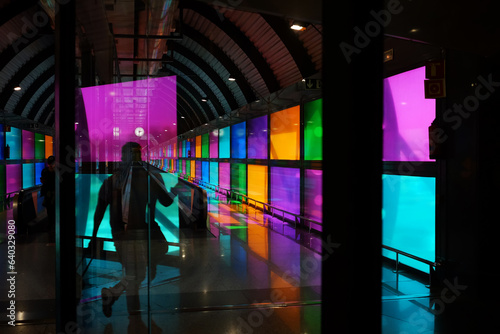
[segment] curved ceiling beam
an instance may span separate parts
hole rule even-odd
[[[176,69],[192,80],[201,90],[205,95],[212,103],[215,110],[211,110],[211,114],[213,114],[213,119],[217,118],[219,114],[220,115],[225,115],[224,109],[222,105],[210,87],[192,70],[183,64],[178,61],[173,61],[175,62],[169,64],[169,67]],[[200,99],[204,96],[200,96]],[[208,117],[209,121],[211,119]]]
[[[208,114],[211,114],[212,112],[210,108],[207,103],[202,103],[197,101],[201,101],[202,96],[200,94],[197,89],[193,87],[193,85],[180,75],[178,75],[177,78],[178,83],[190,94],[200,107],[199,110],[198,115],[202,116],[203,117],[199,117],[200,121],[200,125],[210,121]]]
[[[278,36],[285,45],[296,64],[303,78],[309,77],[317,72],[314,64],[306,49],[294,31],[290,29],[288,23],[280,17],[266,14],[260,14]]]
[[[52,83],[44,92],[44,93],[40,95],[34,104],[32,108],[33,110],[37,111],[37,115],[34,120],[41,123],[45,123],[45,121],[47,117],[50,110],[46,108],[42,108],[46,101],[50,99],[54,99],[55,89],[55,83]],[[36,118],[39,117],[38,119]]]
[[[27,89],[23,88],[23,94],[21,98],[18,102],[14,110],[14,114],[22,115],[23,112],[30,100],[35,94],[40,87],[48,80],[52,77],[55,77],[55,65],[51,65],[53,66],[46,68],[43,73],[33,81]],[[31,109],[28,115],[29,119],[33,120],[36,115],[36,111],[33,109]]]
[[[184,119],[178,119],[177,124],[177,135],[182,134],[189,131],[191,129],[195,129],[198,125],[194,122],[192,118],[195,112],[190,104],[183,95],[185,94],[183,91],[183,94],[178,94],[177,104],[178,108],[178,113],[184,115]]]
[[[195,99],[183,85],[179,83],[178,87],[182,91],[178,91],[178,97],[179,97],[178,101],[183,101],[185,105],[183,106],[187,106],[190,108],[184,108],[184,113],[180,116],[188,117],[193,124],[193,128],[205,123],[200,119],[198,111],[197,113],[193,107],[194,106],[199,106],[198,102]]]
[[[281,88],[279,83],[275,76],[273,71],[270,66],[259,51],[243,32],[230,21],[224,18],[223,14],[219,13],[216,9],[206,4],[190,0],[186,0],[181,2],[180,6],[184,8],[190,9],[198,13],[203,16],[223,31],[240,47],[257,69],[261,75],[270,93],[276,92]]]
[[[237,76],[238,80],[236,82],[248,103],[255,101],[257,99],[255,94],[250,85],[244,78],[243,74],[240,70],[234,63],[217,45],[204,35],[195,29],[187,25],[183,25],[182,30],[183,34],[191,39],[212,54],[222,65],[230,74]]]
[[[189,49],[178,43],[177,43],[174,49],[174,53],[180,53],[187,59],[203,71],[214,83],[222,94],[224,98],[227,102],[230,108],[229,112],[238,108],[238,104],[234,96],[226,84],[227,80],[223,81],[223,80],[215,70],[201,58]]]
[[[0,94],[0,109],[4,109],[11,96],[14,92],[14,88],[33,70],[40,64],[49,58],[54,56],[54,45],[50,45],[50,46],[44,49],[40,52],[35,55],[21,67],[9,81]]]
[[[11,1],[6,5],[1,8],[2,15],[0,15],[0,27],[14,17],[25,11],[30,8],[37,5],[38,0],[26,0],[24,1]]]

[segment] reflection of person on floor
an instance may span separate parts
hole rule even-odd
[[[49,235],[48,240],[48,245],[54,244],[55,240],[55,196],[56,198],[55,189],[55,156],[49,156],[46,161],[48,165],[42,170],[40,180],[42,184],[41,191],[41,196],[44,197],[42,204],[47,210],[47,220],[46,229]]]
[[[118,284],[110,288],[103,288],[101,292],[102,296],[103,310],[105,316],[110,317],[112,313],[112,305],[125,290],[129,315],[140,314],[139,286],[146,276],[146,268],[148,261],[148,227],[150,227],[151,249],[150,279],[153,280],[156,274],[156,267],[158,263],[168,250],[166,240],[155,220],[155,207],[157,199],[164,207],[173,204],[173,196],[166,191],[162,178],[159,174],[150,172],[143,166],[141,159],[141,146],[131,141],[122,147],[122,162],[118,171],[105,180],[99,191],[98,201],[94,217],[94,226],[92,238],[94,246],[98,230],[108,205],[110,205],[110,223],[114,244],[122,266],[123,278]]]

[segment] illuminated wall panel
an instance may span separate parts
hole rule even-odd
[[[25,159],[34,159],[35,155],[34,148],[34,141],[35,135],[32,131],[22,130],[22,158]]]
[[[253,199],[266,203],[268,202],[268,167],[259,165],[248,165],[248,196]],[[262,208],[262,205],[258,204],[258,207]]]
[[[230,158],[230,127],[226,127],[224,128],[219,130],[219,158]]]
[[[231,158],[242,159],[246,159],[246,122],[242,122],[231,126]]]
[[[271,204],[278,206],[281,208],[296,214],[300,214],[300,169],[296,168],[275,167],[271,167],[271,174],[270,178],[271,186]],[[292,219],[295,218],[290,215],[285,215],[285,217]]]
[[[25,188],[29,188],[34,186],[35,185],[34,174],[34,169],[35,165],[31,163],[26,163],[22,165],[23,179],[22,187],[25,189]]]
[[[219,185],[224,188],[226,189],[230,189],[231,185],[230,168],[230,163],[219,163]]]
[[[208,133],[201,135],[202,139],[202,158],[208,158],[209,156],[209,135]]]
[[[46,134],[45,139],[45,158],[49,158],[48,157],[53,155],[53,137],[51,136],[47,136]]]
[[[195,173],[197,178],[200,179],[202,178],[202,166],[201,161],[196,161],[196,166],[195,170],[196,169]]]
[[[202,161],[202,180],[206,182],[209,182],[209,175],[210,177],[209,168],[209,162],[207,161]]]
[[[210,172],[209,183],[212,184],[217,185],[219,184],[218,175],[219,171],[219,167],[217,162],[210,162]]]
[[[219,151],[218,147],[219,143],[218,132],[219,132],[217,128],[216,130],[214,130],[209,133],[210,149],[210,158],[218,158]]]
[[[323,206],[322,187],[322,170],[314,170],[306,169],[305,172],[304,189],[304,213],[306,217],[313,219],[317,221],[322,222],[322,210]],[[312,227],[321,231],[322,230],[320,226],[312,226]]]
[[[10,157],[7,159],[21,159],[22,148],[21,135],[22,131],[21,130],[17,128],[11,127],[11,131],[7,132],[6,133],[6,145],[8,145],[10,150]]]
[[[231,189],[239,193],[246,194],[246,169],[247,165],[245,164],[238,163],[234,164],[231,164]]]
[[[304,160],[322,160],[322,140],[323,136],[322,115],[322,99],[318,99],[304,104]]]
[[[383,161],[435,161],[429,159],[428,129],[435,117],[436,101],[432,99],[425,99],[424,91],[425,67],[422,67],[409,71],[384,79],[384,109],[383,132]]]
[[[196,137],[196,158],[201,158],[202,154],[202,144],[201,135]]]
[[[270,159],[297,160],[300,158],[300,106],[290,108],[271,114],[270,127]]]
[[[0,159],[5,159],[4,154],[5,141],[4,140],[4,125],[2,124],[0,124]],[[2,191],[0,188],[0,192]]]
[[[435,261],[435,178],[431,177],[406,176],[398,175],[383,175],[383,208],[382,212],[383,224],[383,244],[409,253],[431,261]],[[419,262],[400,256],[400,261],[424,272],[429,272],[429,267]],[[391,258],[396,258],[393,252],[384,251],[384,255]]]
[[[7,193],[16,192],[20,190],[22,186],[21,180],[22,178],[22,165],[20,164],[13,164],[11,165],[6,165],[6,189]]]
[[[267,115],[259,117],[247,121],[248,131],[248,159],[268,159],[268,116]]]
[[[195,160],[191,160],[190,163],[191,178],[192,177],[197,177],[196,172],[196,162]]]
[[[159,77],[81,88],[85,109],[91,153],[88,157],[92,161],[121,161],[121,146],[130,141],[138,142],[143,147],[155,147],[156,138],[161,134],[163,142],[177,137],[177,126],[176,77],[171,75],[166,77]],[[105,143],[113,142],[117,144],[112,146]]]
[[[6,166],[4,165],[0,165],[0,194],[2,195],[6,193]],[[4,208],[2,207],[0,207],[0,212],[4,210]]]

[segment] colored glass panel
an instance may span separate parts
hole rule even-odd
[[[226,127],[224,128],[219,130],[219,158],[230,158],[230,127]]]
[[[6,193],[6,166],[4,165],[0,165],[0,194],[2,194],[2,195]],[[4,210],[3,206],[1,207],[0,208],[0,212]]]
[[[230,189],[231,185],[230,170],[230,163],[219,163],[219,182],[220,186],[226,189]]]
[[[202,156],[202,144],[201,135],[196,137],[196,146],[195,144],[196,150],[196,158],[201,158]]]
[[[34,143],[35,135],[32,131],[22,130],[22,158],[25,159],[34,159],[35,155],[34,148]]]
[[[47,136],[46,134],[45,139],[45,158],[49,158],[48,157],[53,155],[53,137],[51,136]]]
[[[202,158],[208,158],[209,156],[209,134],[207,133],[202,135]]]
[[[259,117],[247,121],[248,133],[248,159],[268,159],[268,116],[267,115]]]
[[[209,169],[209,162],[207,161],[202,161],[202,180],[206,182],[209,182],[209,176],[210,178]]]
[[[11,165],[6,165],[6,189],[7,193],[16,192],[20,190],[22,186],[21,179],[22,181],[22,165],[20,164],[13,164]]]
[[[191,165],[190,169],[191,173],[191,177],[195,177],[197,176],[196,173],[196,162],[197,161],[194,160],[190,161],[190,165]]]
[[[219,167],[217,162],[210,162],[210,172],[209,183],[216,185],[220,184],[219,183],[218,177]]]
[[[242,159],[246,159],[246,122],[242,122],[231,126],[231,158]]]
[[[5,141],[4,140],[4,125],[2,124],[0,124],[0,159],[5,159],[4,154]]]
[[[322,222],[322,206],[323,202],[322,191],[322,178],[323,170],[313,170],[305,169],[304,192],[304,213],[306,217],[313,219],[319,222]],[[322,230],[320,225],[317,226],[313,224],[312,227],[320,231]]]
[[[10,157],[7,159],[21,159],[21,149],[22,151],[21,135],[22,131],[21,130],[17,128],[11,127],[11,130],[6,132],[6,145],[8,145],[10,153]]]
[[[292,213],[299,214],[300,212],[300,170],[297,168],[271,167],[271,198],[270,203]],[[290,219],[294,219],[293,216],[286,214],[285,217]]]
[[[196,177],[199,179],[203,178],[202,177],[202,166],[201,161],[196,161],[196,167],[195,165],[196,173]]]
[[[322,115],[322,98],[314,101],[306,103],[304,106],[304,160],[322,160],[322,141],[323,136]]]
[[[300,158],[300,106],[290,108],[271,114],[270,118],[270,159],[297,160]]]
[[[248,165],[248,196],[253,199],[266,203],[268,202],[268,167],[259,165]],[[257,207],[262,208],[262,204],[257,204]]]
[[[435,261],[435,177],[425,177],[394,175],[383,175],[383,207],[382,211],[383,227],[383,244],[423,258],[430,261]],[[429,266],[414,260],[400,256],[399,260],[403,263],[422,271],[429,273]],[[395,258],[395,254],[384,250],[383,254],[388,257]]]
[[[422,67],[409,71],[384,79],[384,108],[383,131],[383,161],[434,161],[429,158],[429,150],[428,129],[435,117],[436,101],[432,99],[425,99],[424,87],[423,83],[425,78],[425,67]]]
[[[210,143],[210,158],[218,158],[219,151],[218,149],[219,141],[218,130],[213,130],[215,131],[211,131],[209,135]]]
[[[31,163],[27,163],[22,165],[23,179],[23,188],[29,188],[34,186],[35,185],[34,174],[34,164]]]
[[[231,164],[231,189],[239,193],[246,194],[246,166],[248,165],[244,164],[237,163],[235,164]]]
[[[45,157],[45,136],[42,134],[36,133],[35,136],[35,159],[44,159]]]

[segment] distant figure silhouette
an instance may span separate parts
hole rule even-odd
[[[92,238],[94,246],[98,231],[108,204],[110,208],[110,223],[114,244],[122,266],[123,276],[120,282],[111,288],[105,288],[101,290],[103,310],[104,315],[109,318],[112,314],[112,306],[125,290],[129,315],[140,313],[139,289],[141,282],[145,279],[148,261],[148,227],[150,227],[151,243],[151,262],[150,266],[151,280],[155,277],[157,264],[168,250],[167,242],[164,236],[155,220],[155,208],[157,200],[164,206],[172,205],[174,195],[167,192],[160,174],[148,171],[141,160],[141,147],[138,143],[128,142],[122,148],[122,162],[118,171],[105,180],[100,189],[94,217],[94,226]]]

